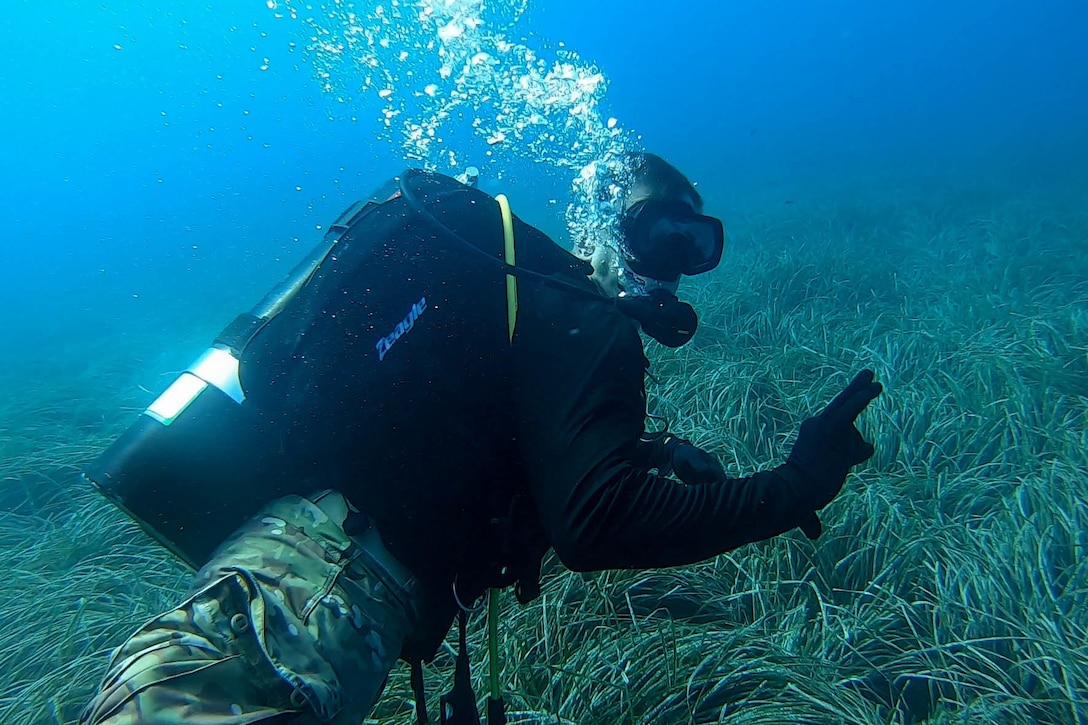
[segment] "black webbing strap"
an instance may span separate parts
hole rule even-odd
[[[419,725],[427,725],[429,721],[426,705],[422,668],[422,661],[418,658],[413,658],[410,663],[411,670],[411,674],[410,678],[415,702],[416,720]]]
[[[476,698],[471,684],[470,661],[466,639],[467,615],[463,607],[458,614],[459,634],[459,650],[457,656],[453,688],[441,697],[440,701],[442,725],[480,725],[480,719],[476,704]]]

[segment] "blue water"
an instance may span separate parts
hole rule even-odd
[[[424,89],[435,77],[439,57],[423,51],[436,33],[415,19],[421,0],[390,31],[397,41],[379,51],[380,67],[392,74],[401,116],[386,130],[380,85],[362,88],[370,71],[353,56],[314,49],[314,39],[344,38],[346,3],[225,0],[202,3],[9,0],[0,11],[0,372],[0,454],[5,462],[0,509],[46,509],[46,479],[59,486],[92,450],[83,441],[124,427],[237,313],[248,308],[323,236],[325,226],[348,204],[418,159],[409,158],[398,131],[401,121],[422,122],[435,110]],[[925,197],[928,210],[982,198],[981,209],[1026,198],[1049,200],[1022,213],[1045,207],[1083,215],[1088,166],[1088,4],[1083,0],[920,0],[910,3],[833,0],[629,2],[538,0],[518,14],[518,0],[489,0],[486,26],[551,64],[573,50],[579,71],[601,70],[608,89],[598,94],[597,132],[611,119],[631,141],[670,160],[697,181],[710,213],[723,217],[735,244],[761,244],[751,219],[775,220],[793,208],[811,216],[847,204],[913,213],[912,200]],[[565,242],[565,212],[585,151],[578,134],[562,125],[566,109],[551,118],[555,147],[526,149],[509,140],[492,144],[475,128],[471,102],[440,128],[441,147],[421,161],[451,172],[447,151],[484,168],[483,189],[508,192],[519,215]],[[1072,397],[1083,388],[1079,358],[1039,392]],[[1057,214],[1044,228],[1058,237],[1048,248],[1067,250],[1077,227]],[[360,16],[391,10],[391,0],[358,3]],[[496,109],[485,103],[476,120],[495,121]],[[1081,265],[1055,263],[1067,277],[1081,274]],[[1080,355],[1077,342],[1050,357]],[[1084,330],[1075,310],[1068,329]],[[880,238],[862,229],[859,240]]]
[[[0,304],[8,355],[37,364],[79,352],[78,341],[113,337],[154,346],[194,316],[210,327],[220,326],[286,272],[339,210],[409,163],[402,148],[379,124],[380,99],[362,92],[341,103],[316,79],[311,26],[261,2],[88,4],[65,0],[7,3],[0,24],[3,85]],[[588,3],[555,0],[533,4],[504,34],[549,58],[562,46],[598,66],[610,83],[599,110],[698,181],[712,211],[726,218],[797,199],[879,187],[966,190],[994,184],[1025,188],[1082,185],[1088,165],[1088,4],[1069,0],[946,3],[784,2]],[[518,213],[561,238],[564,199],[573,170],[536,165],[508,144],[497,146],[485,169],[485,188],[518,192]],[[449,131],[472,163],[487,148],[462,125]],[[349,63],[334,80],[349,87],[360,79]]]
[[[4,259],[1,297],[10,340],[62,335],[71,321],[115,330],[170,299],[193,294],[242,305],[295,256],[345,204],[406,163],[398,145],[377,139],[374,98],[358,98],[347,108],[322,92],[305,52],[309,31],[300,21],[277,17],[263,2],[86,4],[65,0],[24,0],[7,4],[0,20],[0,67],[4,68],[2,130],[4,156],[0,222]],[[779,2],[588,3],[553,0],[533,4],[508,35],[544,50],[562,42],[599,66],[611,82],[602,109],[698,180],[717,211],[726,215],[743,205],[886,179],[899,183],[932,178],[968,186],[993,175],[1024,179],[1024,184],[1083,179],[1088,139],[1088,5],[1074,0],[1017,0],[949,3]],[[536,170],[512,154],[503,179],[525,186]],[[548,227],[549,208],[522,214]]]

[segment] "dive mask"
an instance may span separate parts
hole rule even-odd
[[[696,213],[688,202],[674,200],[670,201],[649,199],[639,202],[630,208],[622,217],[620,227],[626,242],[628,255],[627,266],[640,277],[667,282],[678,281],[681,275],[692,276],[712,270],[720,263],[724,247],[724,229],[720,219]]]

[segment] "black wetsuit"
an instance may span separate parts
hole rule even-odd
[[[645,359],[638,328],[586,278],[591,268],[518,219],[515,225],[519,306],[514,340],[508,338],[502,227],[498,205],[491,197],[441,176],[413,174],[404,182],[412,191],[385,203],[347,235],[293,306],[276,318],[243,360],[243,380],[310,487],[337,487],[375,522],[389,549],[426,584],[430,603],[415,655],[430,657],[454,618],[453,582],[463,601],[470,601],[491,585],[531,581],[549,545],[569,568],[580,570],[674,566],[691,563],[795,527],[806,512],[793,510],[787,488],[775,470],[717,484],[691,486],[653,474],[639,441],[645,419]]]

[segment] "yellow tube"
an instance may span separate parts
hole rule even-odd
[[[505,261],[507,265],[515,266],[515,250],[512,215],[509,201],[505,195],[500,194],[495,197],[500,207],[501,216],[503,225],[504,237]],[[516,324],[518,304],[517,280],[514,274],[508,273],[506,278],[508,330],[509,340],[512,342]]]

